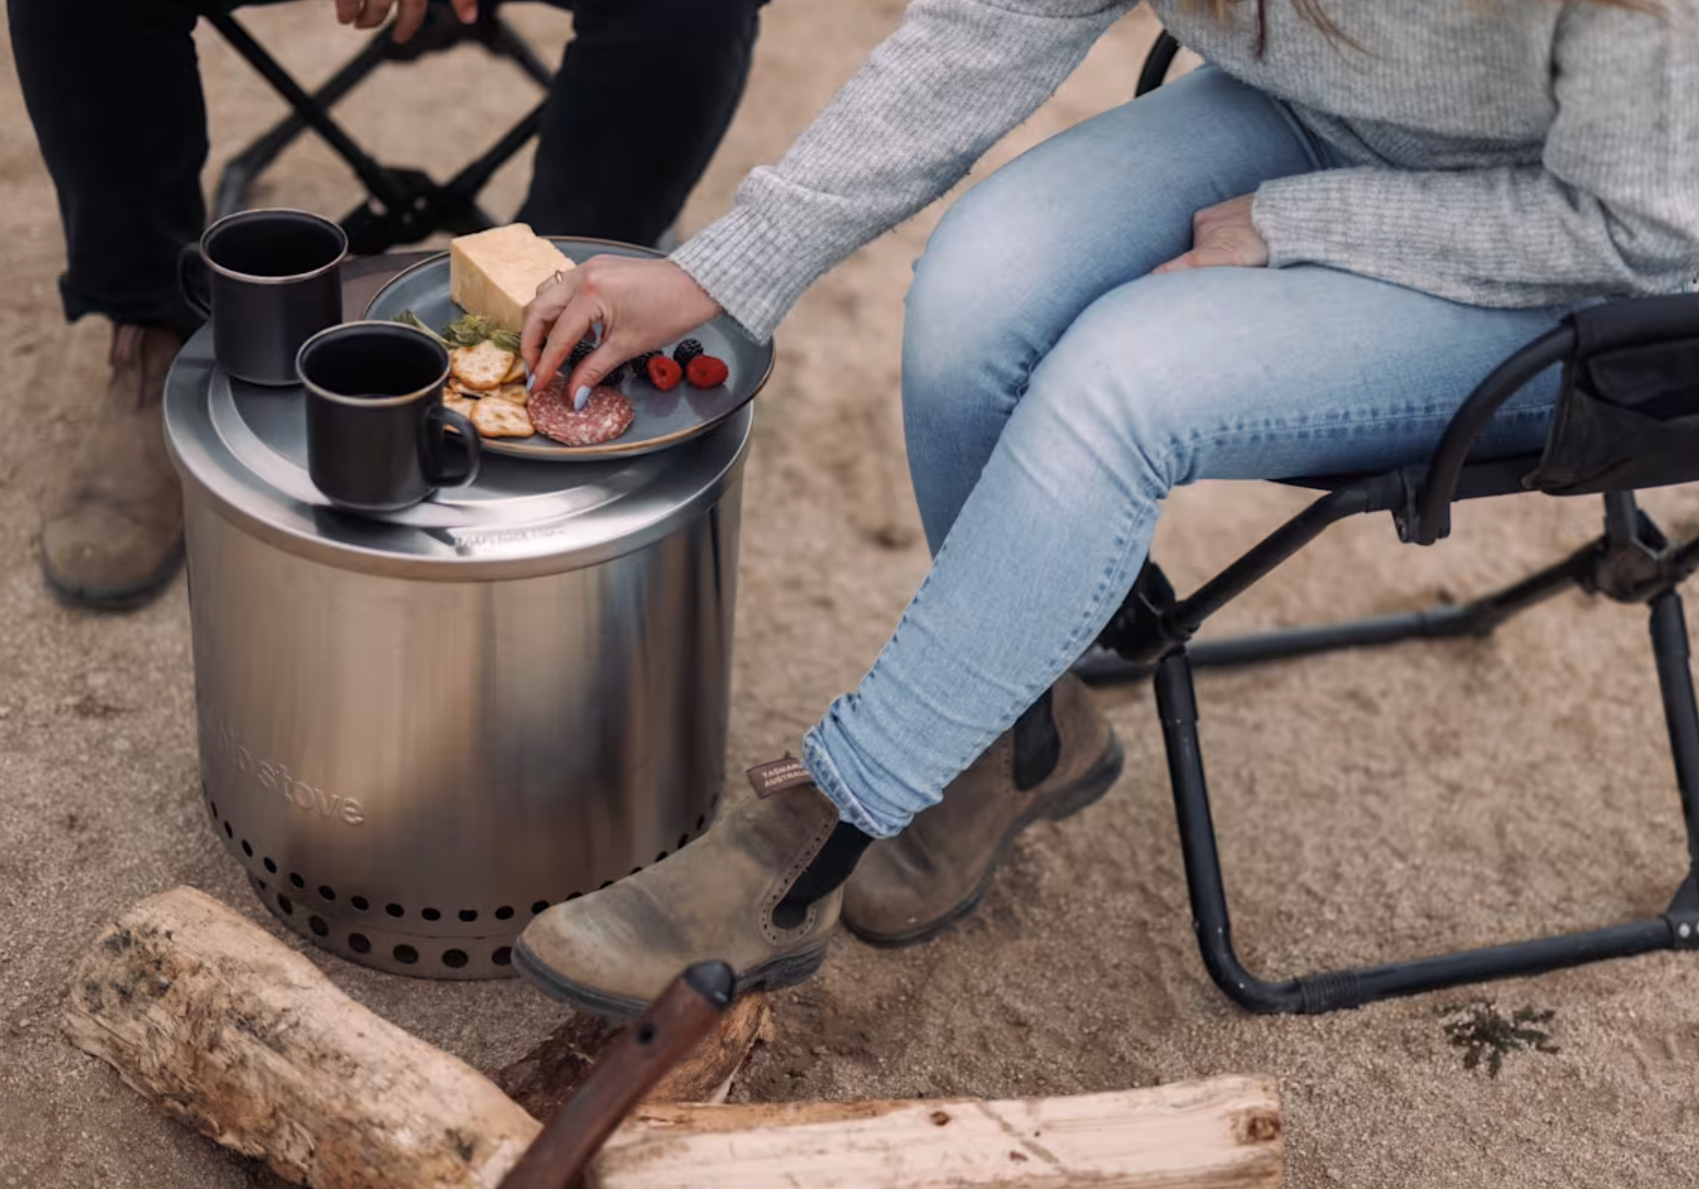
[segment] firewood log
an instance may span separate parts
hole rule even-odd
[[[71,1037],[164,1111],[220,1143],[265,1161],[285,1177],[321,1189],[494,1189],[539,1132],[539,1123],[486,1077],[346,998],[312,963],[226,907],[191,889],[181,888],[142,901],[105,932],[76,966],[66,1020]],[[805,1184],[815,1189],[1054,1189],[1089,1184],[1098,1189],[1275,1189],[1280,1182],[1282,1155],[1278,1100],[1271,1080],[1230,1077],[1164,1087],[1067,1098],[729,1106],[659,1105],[652,1096],[603,1149],[587,1180],[596,1189],[766,1189]],[[728,1027],[684,1063],[703,1061],[689,1092],[716,1085],[741,1059],[766,1017],[764,1001],[727,1013]]]

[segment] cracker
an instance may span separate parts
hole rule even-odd
[[[502,383],[517,358],[511,353],[500,349],[490,340],[486,340],[473,347],[457,348],[451,351],[451,375],[465,388],[480,392],[493,390]]]
[[[525,408],[506,400],[489,399],[476,402],[476,407],[470,415],[474,425],[484,438],[520,438],[532,436],[535,430]]]

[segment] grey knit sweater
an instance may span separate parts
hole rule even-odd
[[[1181,41],[1230,74],[1289,102],[1308,127],[1340,149],[1352,167],[1265,183],[1257,192],[1253,216],[1277,266],[1318,263],[1415,287],[1458,301],[1487,306],[1539,306],[1582,297],[1675,293],[1699,276],[1699,0],[1663,0],[1663,18],[1576,0],[1323,0],[1325,9],[1359,49],[1330,43],[1285,0],[1269,0],[1267,49],[1257,57],[1255,4],[1240,2],[1222,25],[1176,0],[1151,0],[1154,10]],[[960,180],[979,157],[1048,98],[1098,39],[1137,0],[913,0],[903,21],[775,167],[755,169],[740,188],[733,211],[685,243],[673,258],[749,331],[765,340],[808,285],[863,244],[918,212]]]

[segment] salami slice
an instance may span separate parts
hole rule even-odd
[[[537,431],[567,446],[580,447],[602,444],[619,437],[630,427],[635,414],[631,399],[616,388],[605,386],[594,388],[583,410],[575,410],[563,376],[557,376],[550,384],[533,394],[529,408],[531,419]]]

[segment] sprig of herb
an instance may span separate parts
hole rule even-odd
[[[516,332],[498,327],[481,315],[467,314],[450,323],[440,335],[429,327],[411,310],[406,310],[394,317],[394,321],[422,329],[449,348],[474,347],[485,341],[491,341],[501,350],[517,355],[521,349],[521,336]]]
[[[446,347],[450,345],[445,338],[430,327],[411,310],[405,310],[392,318],[393,322],[413,327],[424,332]]]

